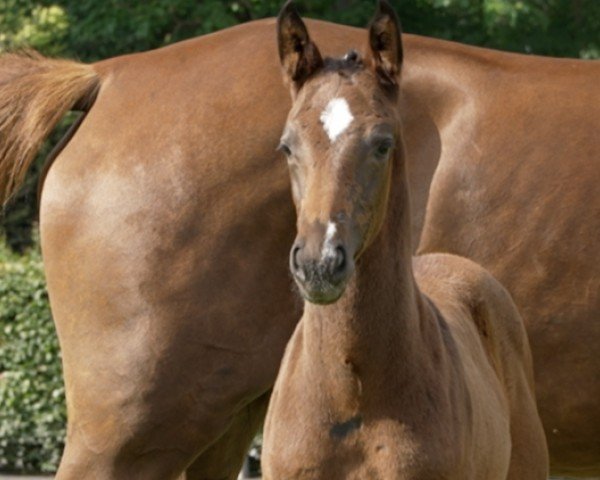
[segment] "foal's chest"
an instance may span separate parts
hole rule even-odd
[[[456,442],[442,430],[433,435],[389,418],[357,414],[345,420],[325,416],[298,417],[298,424],[292,428],[288,423],[287,429],[296,433],[292,436],[282,437],[269,461],[271,472],[265,479],[276,480],[411,480],[466,480],[458,472],[464,472],[460,465],[462,455]]]

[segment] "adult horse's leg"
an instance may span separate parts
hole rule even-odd
[[[186,480],[233,480],[237,479],[245,455],[256,432],[264,419],[270,396],[270,391],[242,409],[234,418],[227,432],[216,442],[200,455],[186,471]]]
[[[164,479],[175,478],[183,480],[236,480],[246,453],[253,437],[263,421],[268,403],[269,392],[244,407],[233,419],[227,430],[192,463],[182,475],[177,475],[189,460],[189,455],[182,455],[182,452],[163,450],[150,452],[146,455],[126,455],[122,452],[120,460],[114,461],[120,455],[116,452],[110,455],[100,455],[92,454],[85,448],[81,448],[86,442],[79,439],[71,439],[65,452],[57,479],[107,478],[126,479]]]

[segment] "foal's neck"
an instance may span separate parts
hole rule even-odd
[[[404,383],[413,371],[422,347],[421,313],[423,301],[413,278],[410,227],[410,210],[406,174],[400,165],[395,173],[392,184],[386,217],[380,233],[358,260],[354,276],[341,299],[330,306],[321,306],[305,303],[303,333],[309,356],[319,362],[320,368],[335,370],[341,366],[351,368],[360,378],[363,390],[376,392],[381,382],[389,384],[390,378]],[[328,375],[336,383],[340,377],[335,375]]]

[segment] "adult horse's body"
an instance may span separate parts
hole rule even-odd
[[[298,319],[285,261],[295,228],[286,165],[275,150],[289,104],[273,46],[274,20],[265,20],[150,52],[73,68],[86,82],[80,97],[90,98],[99,83],[98,97],[76,132],[51,165],[42,190],[40,226],[49,292],[63,352],[70,425],[59,478],[171,478],[188,467],[188,478],[233,478],[254,429],[261,419],[283,350]],[[546,429],[554,472],[600,474],[600,369],[596,356],[600,330],[595,318],[600,303],[596,245],[599,233],[598,104],[598,63],[518,56],[408,35],[404,37],[403,112],[416,240],[422,230],[421,251],[447,251],[471,258],[488,269],[509,289],[526,322],[533,352],[540,414]],[[326,54],[340,54],[363,44],[364,30],[311,21],[308,25]],[[0,95],[31,75],[16,62],[7,75],[0,64]],[[35,78],[47,98],[75,73],[58,79],[50,65],[46,74]],[[29,107],[25,100],[0,103],[3,110]],[[5,177],[15,157],[0,164],[0,177]],[[69,109],[73,100],[64,95],[53,102]],[[10,142],[22,133],[9,129],[2,142]],[[434,187],[425,220],[425,207],[432,178]],[[54,120],[47,111],[42,121]]]

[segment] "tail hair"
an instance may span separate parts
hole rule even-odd
[[[15,53],[7,53],[0,56],[0,206],[5,204],[23,181],[26,173],[42,143],[64,114],[78,105],[82,105],[95,97],[100,84],[100,79],[93,66],[70,60],[47,58],[32,50],[28,50]]]

